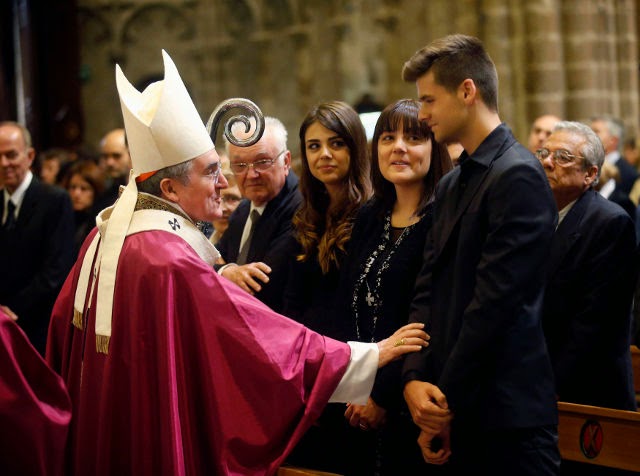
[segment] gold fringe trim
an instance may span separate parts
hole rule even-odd
[[[98,353],[108,354],[110,340],[110,336],[106,336],[96,335],[96,349]]]
[[[80,330],[84,329],[83,328],[83,313],[79,311],[77,311],[74,307],[73,314],[73,318],[72,322],[75,327]]]

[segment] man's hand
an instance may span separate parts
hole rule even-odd
[[[227,279],[233,282],[252,295],[261,290],[262,288],[259,282],[265,283],[269,282],[269,277],[266,275],[271,272],[271,268],[266,263],[260,262],[254,262],[243,265],[230,265],[222,271],[221,275]]]
[[[450,425],[447,425],[439,435],[432,435],[423,431],[418,438],[418,444],[422,452],[424,458],[427,463],[439,465],[446,463],[451,455],[450,442]]]
[[[18,316],[7,306],[3,305],[0,305],[0,309],[10,318],[14,321],[16,321],[18,320]]]
[[[379,429],[386,423],[386,410],[375,403],[370,397],[366,405],[347,404],[347,409],[345,413],[345,417],[351,426],[360,428],[365,431],[371,429]]]
[[[382,367],[405,354],[418,351],[428,346],[429,335],[423,329],[425,324],[419,323],[412,323],[404,326],[397,330],[392,336],[377,343],[379,350],[379,361],[378,368]]]
[[[445,396],[438,387],[430,383],[413,380],[406,384],[404,390],[404,396],[412,416],[414,422],[420,427],[422,431],[432,436],[440,434],[450,423],[453,416],[452,412],[448,408],[448,404]]]

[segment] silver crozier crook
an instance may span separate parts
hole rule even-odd
[[[206,125],[207,131],[214,142],[216,138],[219,124],[226,113],[234,109],[239,109],[250,116],[242,114],[236,115],[229,118],[225,125],[224,136],[231,144],[242,147],[250,146],[259,141],[263,134],[265,126],[263,114],[256,104],[247,99],[241,98],[231,98],[220,103],[212,113]],[[237,122],[242,122],[245,126],[245,133],[249,131],[251,126],[249,117],[254,117],[256,121],[256,128],[252,135],[245,139],[239,139],[234,136],[231,130],[232,126]]]

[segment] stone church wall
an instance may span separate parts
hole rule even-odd
[[[289,130],[291,149],[298,150],[298,125],[309,107],[319,101],[338,99],[354,104],[367,92],[383,105],[402,97],[415,97],[415,87],[400,80],[401,66],[412,53],[436,37],[457,32],[481,37],[496,63],[500,78],[500,114],[521,140],[525,140],[531,120],[542,113],[554,113],[571,120],[584,120],[593,114],[608,113],[622,118],[629,132],[637,135],[640,118],[638,83],[638,0],[219,0],[78,0],[82,55],[83,91],[87,142],[95,144],[106,130],[122,125],[114,78],[114,65],[117,61],[134,85],[142,86],[163,76],[160,48],[166,49],[176,63],[204,120],[220,101],[229,97],[248,97],[256,102],[265,114],[280,117]]]

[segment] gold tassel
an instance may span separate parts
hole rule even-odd
[[[96,349],[98,353],[108,354],[110,340],[110,336],[106,336],[96,335]]]
[[[73,318],[72,322],[73,324],[77,329],[82,330],[83,328],[83,314],[81,311],[77,311],[74,307],[73,314]]]

